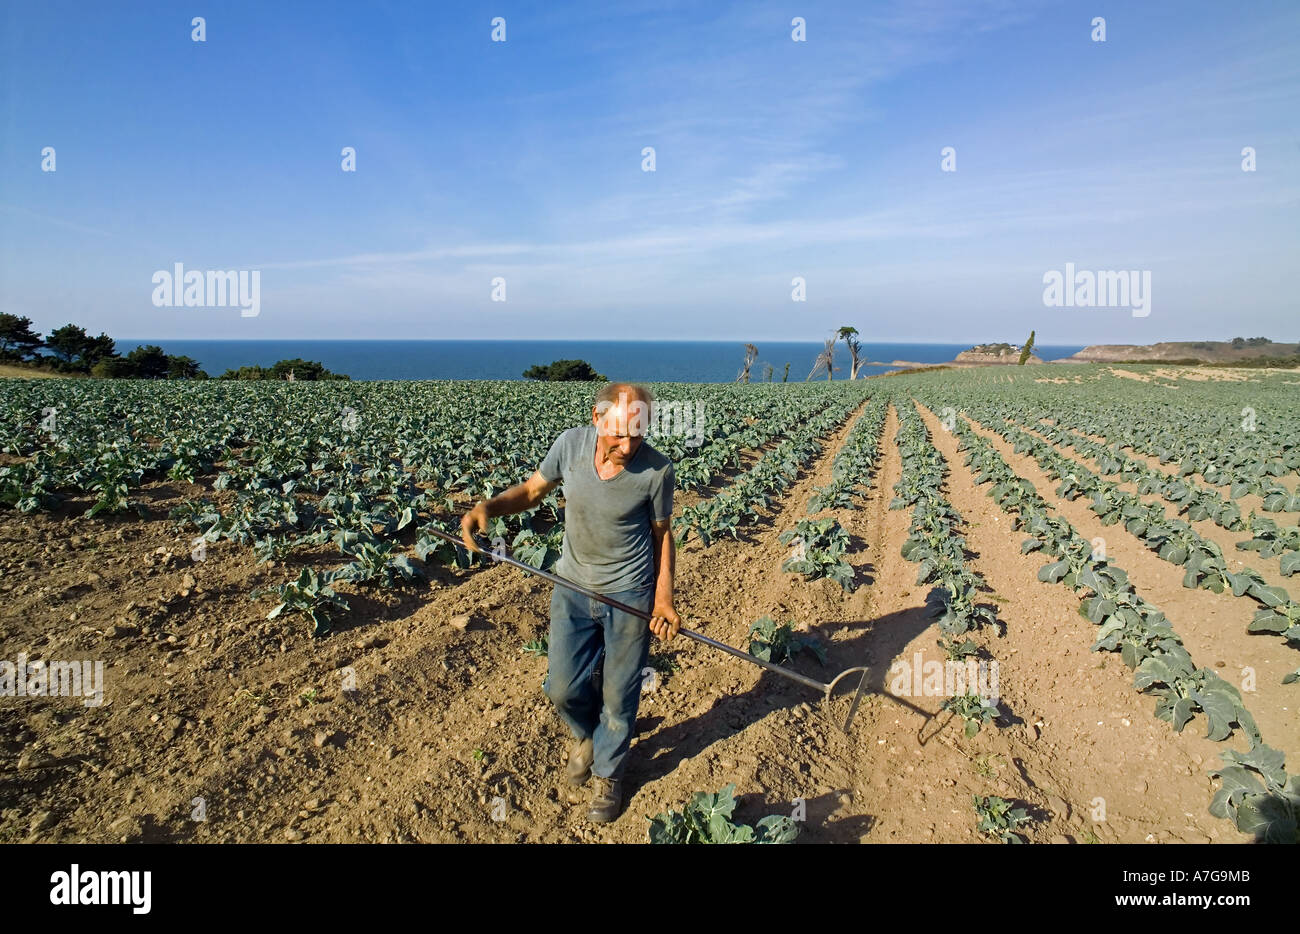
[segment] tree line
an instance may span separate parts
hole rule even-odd
[[[122,379],[209,379],[209,375],[190,356],[168,354],[158,345],[141,345],[123,356],[117,349],[115,340],[104,333],[92,337],[82,327],[69,323],[43,336],[33,330],[31,318],[0,312],[0,361],[63,374]],[[268,368],[256,365],[227,370],[219,379],[252,380],[348,380],[348,376],[331,372],[319,362],[296,358],[280,361]]]

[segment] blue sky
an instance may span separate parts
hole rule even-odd
[[[1298,2],[957,2],[898,0],[846,3],[230,3],[4,3],[0,20],[0,310],[29,316],[43,332],[69,321],[122,338],[509,338],[817,340],[843,323],[857,326],[867,341],[1021,341],[1032,327],[1044,345],[1262,336],[1300,341],[1295,280],[1300,258],[1300,10]],[[188,269],[261,270],[261,313],[246,318],[235,308],[155,308],[151,276],[180,262]],[[1075,268],[1152,271],[1151,314],[1141,319],[1120,308],[1045,307],[1043,274]],[[492,17],[506,17],[506,42],[491,42]],[[955,147],[957,172],[941,172],[941,149]],[[191,41],[191,17],[206,18],[206,42]],[[1093,16],[1106,17],[1106,42],[1091,41]],[[356,172],[341,171],[342,147],[356,148]],[[1241,171],[1244,146],[1257,150],[1257,172]],[[791,41],[793,17],[805,18],[807,42]],[[656,148],[656,172],[641,171],[644,146]],[[791,301],[793,277],[805,278],[807,301]],[[40,170],[45,146],[56,149],[56,172]],[[491,301],[491,281],[504,277],[507,301]]]

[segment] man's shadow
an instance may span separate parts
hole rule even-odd
[[[636,753],[627,777],[633,789],[672,773],[684,761],[704,753],[709,747],[755,724],[774,710],[793,708],[806,702],[817,706],[822,700],[815,689],[801,685],[765,669],[753,687],[742,693],[717,696],[709,711],[636,741]],[[814,627],[828,653],[825,667],[817,665],[810,653],[802,652],[794,662],[782,666],[826,683],[848,667],[866,666],[863,702],[869,694],[887,694],[887,677],[893,660],[915,637],[935,624],[929,608],[920,605],[873,620],[829,621]],[[853,673],[841,681],[834,692],[832,705],[839,715],[847,715],[848,702],[863,676]],[[835,630],[854,630],[852,638],[830,642],[825,636]],[[905,699],[890,695],[890,699],[929,716],[927,712]],[[655,726],[659,718],[638,717],[638,726]],[[710,652],[716,650],[700,645],[697,651]],[[748,663],[738,659],[731,663],[743,665]]]

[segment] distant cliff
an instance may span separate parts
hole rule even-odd
[[[996,344],[981,344],[958,354],[953,363],[959,365],[1018,365],[1022,347],[1004,343]],[[1032,353],[1025,363],[1030,364],[1039,364],[1045,362]]]
[[[1150,345],[1091,345],[1070,357],[1052,362],[1114,362],[1147,360],[1169,362],[1194,360],[1207,363],[1229,363],[1260,357],[1289,356],[1300,353],[1300,343],[1275,343],[1262,338],[1240,339],[1232,341],[1162,342]]]

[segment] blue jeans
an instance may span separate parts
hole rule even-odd
[[[542,688],[576,739],[593,738],[593,775],[606,778],[621,777],[632,737],[642,684],[642,671],[647,665],[651,635],[647,621],[557,585],[551,599],[548,645],[548,673]],[[653,606],[654,584],[648,584],[640,589],[609,594],[608,596],[648,613]]]

